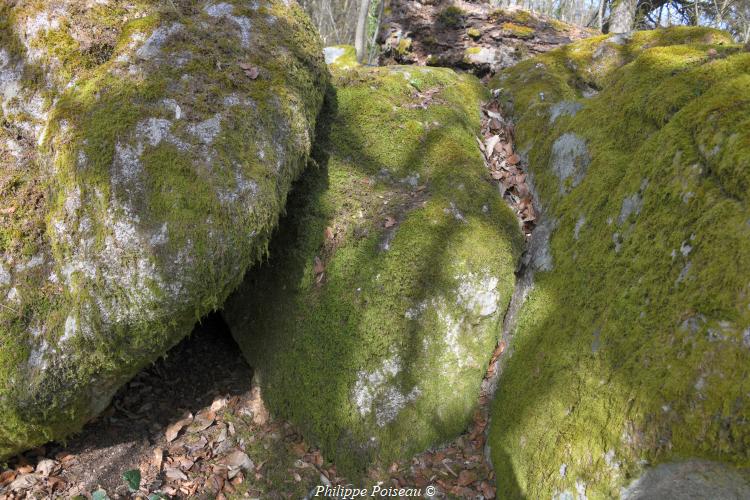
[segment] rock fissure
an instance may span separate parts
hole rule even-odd
[[[477,141],[491,177],[496,182],[500,195],[517,216],[519,226],[525,235],[525,248],[519,258],[515,272],[515,284],[511,298],[502,316],[501,333],[480,388],[479,397],[480,418],[474,422],[476,428],[478,422],[491,422],[491,408],[503,368],[504,359],[512,355],[512,336],[516,326],[518,313],[532,288],[535,269],[551,267],[551,262],[541,255],[548,255],[549,235],[545,222],[541,222],[541,230],[536,231],[543,214],[530,174],[523,158],[516,153],[513,134],[514,128],[512,120],[504,114],[498,91],[493,91],[491,100],[482,106],[483,114],[481,136]],[[484,452],[489,464],[490,448],[487,440]],[[481,426],[486,438],[491,426]]]

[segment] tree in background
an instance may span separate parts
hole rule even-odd
[[[625,33],[635,29],[645,29],[675,25],[698,25],[714,27],[727,30],[740,42],[746,43],[750,42],[750,0],[488,0],[489,4],[499,8],[519,8],[550,16],[565,22],[581,26],[595,27],[606,33]],[[377,59],[379,48],[376,41],[383,14],[391,0],[299,0],[303,8],[307,11],[320,33],[325,45],[349,44],[357,47],[357,56],[360,61],[371,63]]]
[[[370,6],[370,0],[360,0],[354,42],[356,53],[357,61],[361,63],[363,60],[365,54],[367,42],[367,21],[369,16]]]

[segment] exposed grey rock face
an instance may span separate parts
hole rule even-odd
[[[559,118],[563,116],[575,116],[578,111],[582,109],[583,105],[579,102],[569,101],[560,101],[560,102],[553,104],[550,109],[550,122],[553,123]]]
[[[584,178],[590,162],[588,149],[584,140],[580,136],[569,132],[560,136],[553,144],[550,159],[550,168],[558,176],[560,183],[560,192],[566,192],[578,185]]]
[[[621,493],[621,500],[741,500],[750,498],[750,483],[735,469],[725,464],[701,460],[691,460],[683,462],[661,464],[648,470]]]

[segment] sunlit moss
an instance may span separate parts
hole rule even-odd
[[[534,20],[531,13],[525,10],[519,9],[508,10],[504,9],[496,9],[490,13],[490,19],[494,21],[507,20],[521,24],[528,24]]]
[[[510,22],[506,22],[501,25],[502,29],[511,35],[521,39],[529,38],[533,38],[535,33],[535,29],[530,27],[516,24]]]
[[[747,201],[750,190],[750,55],[731,43],[725,33],[698,27],[636,33],[631,39],[599,37],[576,43],[517,65],[495,80],[516,120],[517,148],[526,154],[545,214],[557,224],[550,242],[554,270],[536,273],[536,283],[521,312],[495,404],[490,441],[500,489],[497,496],[537,498],[551,496],[585,486],[588,498],[612,498],[647,465],[687,457],[704,457],[746,467],[750,464],[750,435],[745,423],[750,416],[748,328],[750,324],[750,231]],[[566,132],[582,138],[591,161],[582,183],[562,190],[555,171],[554,144]]]
[[[477,40],[482,37],[481,36],[481,31],[476,28],[468,28],[466,32],[469,37],[475,40]]]
[[[400,40],[396,49],[396,50],[398,54],[403,56],[404,55],[410,50],[412,43],[411,39],[407,38],[403,38],[405,39]]]

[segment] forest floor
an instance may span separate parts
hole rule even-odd
[[[352,482],[345,477],[287,421],[273,418],[265,407],[260,389],[252,383],[253,374],[218,313],[206,318],[191,335],[142,372],[118,392],[107,410],[65,443],[53,443],[11,459],[0,471],[0,500],[32,498],[82,498],[99,500],[124,498],[200,498],[215,499],[248,498],[279,499],[313,497],[318,486],[352,486]],[[480,394],[478,408],[466,432],[450,443],[424,452],[404,461],[371,468],[360,480],[369,488],[419,488],[425,497],[491,499],[495,497],[494,474],[485,456],[485,440],[490,405],[505,343],[501,340],[492,356]],[[477,140],[488,167],[488,181],[496,183],[502,196],[515,211],[528,239],[537,219],[520,158],[513,152],[513,127],[505,121],[496,98],[483,107],[482,134]]]
[[[13,458],[0,476],[0,499],[42,498],[150,498],[248,498],[279,499],[312,497],[317,486],[351,485],[315,448],[309,446],[298,431],[286,421],[272,418],[265,408],[259,389],[252,384],[252,372],[219,316],[211,315],[192,334],[118,392],[109,408],[64,445],[54,443]],[[384,487],[425,488],[432,483],[436,488],[435,497],[494,498],[493,475],[483,455],[485,419],[479,412],[470,430],[451,443],[416,456],[410,461],[370,470],[366,479],[368,486],[380,484]]]

